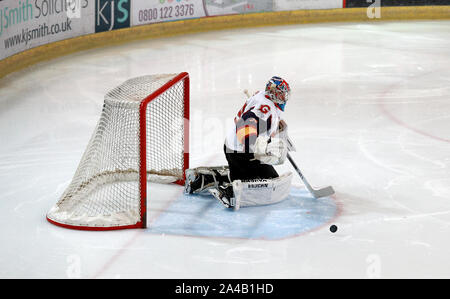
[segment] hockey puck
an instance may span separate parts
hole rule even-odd
[[[330,227],[330,231],[333,233],[335,233],[337,230],[338,229],[336,225],[331,225]]]

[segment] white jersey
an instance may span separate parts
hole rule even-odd
[[[258,134],[258,136],[271,136],[276,133],[281,119],[282,119],[282,113],[281,109],[277,108],[273,102],[265,97],[265,92],[260,91],[248,99],[236,117],[234,123],[228,132],[225,142],[226,147],[232,150],[240,152],[244,152],[244,146],[241,140],[246,136],[252,134]],[[257,120],[255,124],[257,129],[240,126],[243,122],[239,120],[247,120],[248,118]]]

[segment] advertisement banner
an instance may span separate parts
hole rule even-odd
[[[292,10],[313,9],[328,9],[343,8],[343,0],[274,0],[274,11],[287,11]]]
[[[214,16],[234,14],[242,14],[249,13],[264,12],[273,11],[274,4],[274,0],[204,0],[205,12],[206,16]]]
[[[187,19],[205,17],[204,6],[204,0],[133,0],[132,5],[132,26],[161,22],[173,21]]]
[[[101,32],[108,31],[130,27],[131,9],[131,0],[95,0],[95,33]]]
[[[85,34],[94,33],[94,11],[95,7],[94,0],[4,0],[0,2],[0,60],[12,55],[34,47]]]

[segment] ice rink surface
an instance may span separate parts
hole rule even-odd
[[[36,65],[0,80],[0,278],[344,278],[450,278],[450,22],[433,22],[429,21],[287,26],[214,32],[143,41],[82,52]],[[243,89],[254,91],[261,89],[272,75],[280,75],[289,82],[293,91],[285,113],[291,137],[298,147],[294,157],[308,179],[315,186],[333,185],[337,193],[333,198],[340,210],[333,222],[339,227],[333,235],[326,225],[293,237],[274,240],[180,235],[137,230],[102,232],[75,231],[53,226],[44,217],[69,183],[99,117],[106,92],[131,77],[159,73],[175,73],[189,71],[191,79],[191,166],[219,165],[225,163],[222,148],[226,128],[244,102]],[[149,224],[160,216],[182,192],[181,186],[151,185],[149,197]],[[293,187],[304,188],[296,176]],[[279,170],[289,170],[289,164]]]

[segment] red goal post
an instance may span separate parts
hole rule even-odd
[[[146,125],[147,121],[146,112],[149,103],[165,92],[174,85],[179,82],[183,82],[184,98],[184,122],[183,126],[184,132],[184,146],[183,157],[184,161],[183,178],[174,182],[177,184],[184,185],[185,179],[185,170],[189,168],[189,126],[190,112],[189,108],[190,94],[190,80],[188,72],[183,72],[172,79],[142,101],[140,107],[140,142],[141,158],[140,177],[141,199],[141,206],[143,210],[142,218],[139,227],[146,228],[147,212],[147,180],[146,175],[147,171],[146,162],[147,159],[146,154],[141,154],[147,152],[146,149]]]

